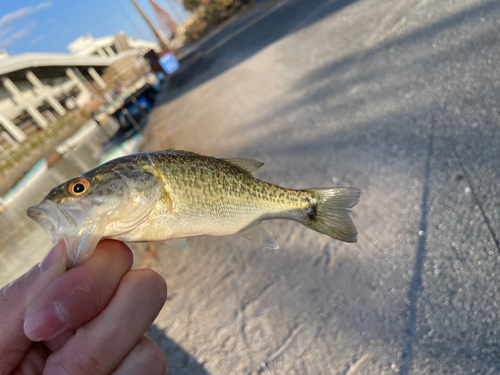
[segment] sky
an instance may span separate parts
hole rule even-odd
[[[10,1],[0,0],[0,50],[6,50],[10,55],[14,55],[28,52],[46,52],[69,53],[66,46],[81,35],[91,34],[95,37],[100,37],[116,34],[123,31],[129,36],[136,38],[155,41],[155,37],[129,0],[20,0]],[[181,0],[156,0],[157,4],[166,10],[176,7],[177,12],[173,16],[187,17],[186,13],[180,4]],[[136,0],[155,25],[156,19],[148,0]]]

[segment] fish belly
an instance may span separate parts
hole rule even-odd
[[[228,197],[214,200],[207,197],[202,204],[194,204],[187,202],[178,201],[173,208],[167,206],[162,200],[158,203],[149,220],[130,232],[114,238],[130,242],[162,241],[175,238],[181,238],[205,235],[216,236],[222,236],[235,234],[258,223],[263,220],[282,218],[300,221],[304,219],[304,209],[290,207],[282,203],[278,204],[272,202]]]

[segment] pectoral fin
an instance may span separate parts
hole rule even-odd
[[[169,246],[178,250],[184,251],[185,250],[189,250],[189,246],[187,241],[186,238],[181,238],[179,239],[172,240],[170,241],[166,241],[166,244]]]
[[[269,249],[279,249],[279,245],[271,235],[259,224],[237,234],[238,237],[244,238],[251,242],[258,243]]]
[[[171,213],[174,209],[174,203],[172,199],[170,194],[164,189],[163,189],[161,197],[165,204],[168,208]]]

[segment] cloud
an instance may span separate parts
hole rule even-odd
[[[38,43],[46,37],[45,33],[44,35],[41,35],[31,40],[30,43],[31,44],[33,45]]]
[[[15,21],[29,16],[35,13],[40,10],[44,9],[48,9],[52,7],[53,3],[52,1],[44,1],[35,6],[27,7],[19,9],[13,12],[7,14],[0,18],[0,29],[5,26]]]
[[[30,34],[36,25],[36,22],[32,22],[29,26],[25,27],[18,31],[8,35],[15,28],[6,26],[16,21],[27,17],[43,9],[50,9],[53,5],[53,1],[43,1],[34,6],[26,7],[17,10],[7,14],[0,18],[0,49],[5,49],[25,38]],[[42,40],[45,36],[44,35],[33,39],[30,43],[35,44]]]
[[[1,18],[0,19],[0,28],[1,28],[17,20],[28,16],[32,14],[33,12],[33,8],[31,7],[26,7],[13,12],[7,14]]]
[[[10,27],[3,30],[0,30],[0,40],[14,29],[13,27]]]
[[[5,49],[25,38],[31,33],[31,28],[25,28],[13,33],[8,37],[1,40],[0,41],[0,49]]]
[[[48,9],[52,7],[53,6],[53,2],[51,1],[46,1],[39,3],[36,7],[37,10],[44,9]]]

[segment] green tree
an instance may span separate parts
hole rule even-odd
[[[201,4],[200,0],[183,0],[183,4],[186,9],[190,11],[195,11]]]

